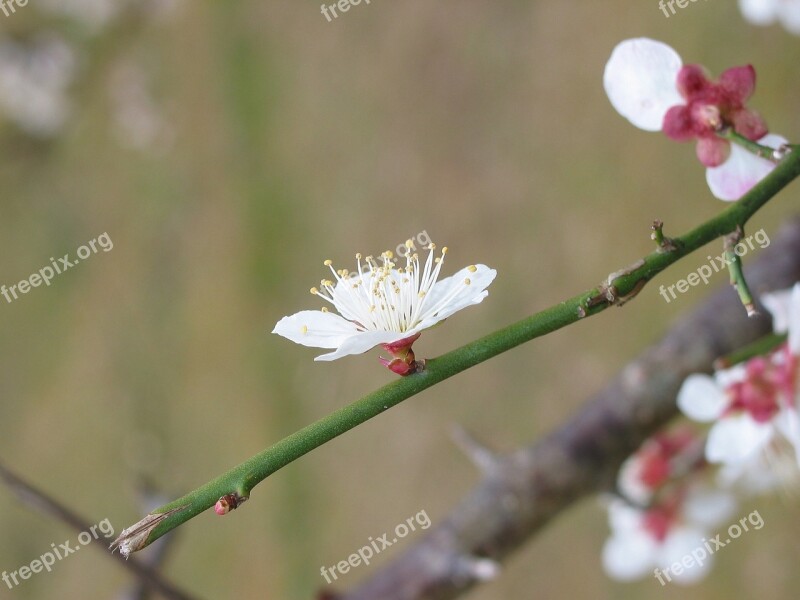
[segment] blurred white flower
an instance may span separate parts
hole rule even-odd
[[[687,490],[681,489],[652,506],[645,508],[634,506],[619,498],[610,501],[608,507],[609,522],[611,533],[602,550],[602,561],[606,573],[615,580],[630,581],[653,575],[655,568],[666,569],[676,562],[680,562],[703,542],[713,528],[728,519],[735,509],[736,501],[730,493],[702,486],[693,486]],[[707,561],[670,575],[678,584],[692,584],[702,579],[709,571],[712,561],[710,556]]]
[[[109,91],[115,135],[122,145],[139,150],[163,151],[170,144],[173,132],[149,91],[145,72],[138,66],[131,63],[121,63],[114,68],[109,81]]]
[[[394,372],[404,375],[414,371],[412,345],[422,331],[431,327],[465,307],[480,303],[488,294],[486,289],[496,276],[496,271],[480,264],[468,266],[450,277],[437,281],[448,248],[443,248],[439,257],[434,257],[435,244],[428,245],[429,254],[422,268],[412,240],[406,242],[405,267],[398,267],[393,252],[387,251],[382,254],[379,263],[372,255],[363,260],[361,254],[357,254],[357,271],[335,270],[328,259],[323,263],[331,269],[335,281],[327,279],[321,280],[321,289],[312,288],[311,292],[333,305],[339,314],[330,313],[325,307],[320,311],[304,311],[282,318],[272,332],[304,346],[335,349],[329,353],[318,356],[315,360],[328,361],[348,355],[362,353],[380,344],[394,356],[394,360],[381,360]]]
[[[761,298],[764,305],[771,314],[773,319],[773,328],[776,333],[783,334],[788,334],[788,343],[791,354],[796,357],[800,355],[800,283],[796,283],[791,289],[763,294]]]
[[[800,35],[800,0],[739,0],[740,9],[745,19],[752,24],[759,26],[764,26],[779,22],[790,32],[796,35]]]
[[[29,134],[41,137],[48,137],[57,133],[63,126],[70,112],[70,106],[66,91],[74,76],[76,68],[76,61],[73,50],[59,38],[48,36],[37,38],[27,45],[0,38],[0,112]]]
[[[711,462],[739,466],[730,472],[748,471],[741,463],[756,461],[778,462],[762,455],[788,449],[795,458],[796,464],[800,465],[800,424],[798,380],[798,368],[800,353],[800,283],[790,291],[764,295],[764,304],[773,314],[773,324],[777,333],[789,333],[789,340],[767,356],[759,356],[730,369],[718,371],[714,377],[700,374],[691,375],[685,381],[678,395],[677,403],[682,412],[695,421],[712,423],[706,447],[706,458]]]

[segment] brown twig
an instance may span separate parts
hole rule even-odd
[[[613,488],[619,465],[649,436],[678,414],[674,399],[683,380],[691,373],[711,371],[714,360],[767,334],[771,329],[768,317],[748,318],[742,313],[738,298],[726,289],[709,299],[693,312],[680,320],[662,340],[624,368],[606,388],[598,393],[562,427],[530,446],[494,459],[478,485],[421,541],[373,574],[371,578],[350,592],[338,594],[326,590],[321,597],[343,600],[446,600],[458,597],[481,580],[486,571],[471,567],[489,559],[498,563],[571,504],[587,495]],[[785,227],[747,272],[755,292],[786,288],[800,279],[800,218]]]
[[[19,497],[24,506],[37,509],[46,514],[68,525],[79,532],[89,531],[92,524],[87,521],[67,506],[32,485],[0,462],[0,480],[14,493]],[[170,600],[198,600],[164,579],[159,573],[139,560],[133,559],[128,560],[117,554],[113,554],[107,549],[104,539],[92,539],[91,544],[99,549],[121,566],[131,572],[142,585]]]

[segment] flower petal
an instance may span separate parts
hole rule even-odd
[[[779,3],[778,12],[781,22],[788,31],[796,35],[800,35],[800,1],[796,0],[788,0]]]
[[[796,283],[793,287],[790,301],[789,310],[788,326],[789,336],[788,340],[790,351],[796,356],[800,356],[800,283]]]
[[[609,525],[612,532],[616,534],[626,534],[631,531],[636,530],[643,530],[643,525],[642,510],[631,505],[627,502],[615,496],[608,504],[608,509]]]
[[[496,271],[484,265],[480,264],[464,268],[452,276],[443,279],[437,282],[430,291],[419,317],[420,323],[410,331],[414,333],[430,327],[462,309],[468,306],[480,303],[489,293],[485,290],[492,282],[496,276]]]
[[[796,408],[794,406],[782,408],[780,412],[775,418],[775,425],[780,430],[783,435],[790,443],[794,452],[797,461],[797,465],[800,466],[800,417]]]
[[[724,92],[729,95],[731,99],[743,103],[751,96],[755,89],[756,73],[752,65],[747,65],[729,68],[721,74],[719,82]]]
[[[690,556],[695,549],[702,546],[706,534],[701,529],[683,526],[679,526],[669,533],[662,546],[658,558],[658,564],[666,569],[675,563],[681,563],[686,556]],[[700,565],[696,560],[688,567],[684,566],[680,573],[670,572],[676,583],[686,585],[695,583],[703,579],[710,570],[712,561],[710,556]]]
[[[378,331],[366,331],[360,332],[345,339],[334,352],[315,357],[314,361],[330,361],[335,360],[344,356],[355,354],[361,354],[379,345],[395,342],[408,337],[408,332]]]
[[[774,22],[777,16],[778,8],[781,3],[781,0],[739,0],[739,7],[745,19],[752,24],[762,26],[768,25]]]
[[[712,137],[702,137],[698,139],[696,147],[696,154],[699,160],[704,166],[711,167],[716,167],[724,163],[729,157],[731,152],[730,143],[726,140],[714,136]]]
[[[731,154],[727,161],[718,167],[708,168],[706,172],[706,177],[708,185],[715,197],[727,201],[734,201],[739,199],[762,179],[774,169],[775,164],[770,161],[758,157],[736,144],[731,144]],[[788,142],[784,137],[773,134],[769,134],[758,140],[758,143],[774,148]]]
[[[701,422],[709,422],[719,418],[728,403],[724,392],[712,377],[702,374],[691,374],[684,382],[678,394],[677,403],[680,410],[690,419]]]
[[[789,332],[790,312],[790,301],[793,291],[787,289],[762,294],[760,299],[765,308],[769,311],[772,317],[773,332],[780,334]],[[799,287],[796,284],[795,288]]]
[[[305,346],[323,348],[337,348],[348,338],[359,331],[356,325],[335,313],[319,311],[302,311],[293,315],[282,318],[276,325],[272,332],[282,336],[294,342]]]
[[[743,108],[735,111],[730,117],[734,127],[735,131],[750,140],[757,140],[765,136],[768,132],[768,128],[766,123],[759,113],[753,110]]]
[[[635,126],[648,131],[661,131],[665,114],[670,107],[684,103],[676,85],[676,77],[682,65],[681,57],[669,46],[661,42],[646,38],[639,38],[626,40],[617,45],[613,51],[604,71],[604,87],[612,106]]]
[[[773,426],[769,423],[758,423],[746,414],[743,413],[722,418],[710,429],[706,446],[706,457],[709,462],[720,463],[739,462],[751,458],[770,441],[775,431]]]
[[[602,550],[602,563],[607,574],[614,579],[622,581],[630,581],[638,579],[650,573],[654,565],[654,557],[657,551],[656,542],[644,531],[633,530],[624,534],[613,534],[605,543]]]
[[[726,369],[717,370],[714,374],[714,379],[721,388],[725,389],[737,383],[743,382],[749,377],[746,366],[743,362]]]
[[[756,495],[766,493],[779,488],[782,482],[775,465],[776,460],[784,461],[784,455],[780,455],[768,463],[765,459],[765,453],[760,453],[751,459],[736,463],[729,463],[721,466],[717,472],[715,480],[718,485],[723,488],[732,488],[749,495]]]
[[[685,519],[694,524],[709,527],[715,527],[732,517],[737,505],[735,497],[729,492],[717,489],[710,486],[698,486],[691,489],[687,495],[683,510]]]
[[[687,141],[695,137],[694,125],[689,108],[685,105],[677,105],[670,108],[665,114],[662,125],[663,133],[670,139],[677,141]]]

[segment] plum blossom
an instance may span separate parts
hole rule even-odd
[[[0,116],[6,117],[31,136],[46,138],[56,135],[64,125],[71,111],[67,90],[73,79],[77,68],[77,60],[73,48],[59,37],[48,35],[41,35],[26,43],[21,43],[0,36]]]
[[[465,307],[480,303],[488,294],[487,288],[496,276],[496,271],[482,264],[467,266],[452,276],[438,280],[448,249],[442,248],[440,256],[434,257],[436,245],[428,244],[429,255],[422,266],[412,239],[405,243],[405,265],[399,267],[393,251],[383,251],[379,261],[372,256],[356,255],[357,271],[335,270],[330,259],[324,262],[333,275],[333,279],[323,279],[319,288],[311,288],[311,293],[332,304],[339,314],[329,312],[327,308],[316,311],[304,311],[282,318],[272,331],[300,345],[330,349],[334,351],[315,357],[319,361],[331,361],[347,355],[364,353],[379,344],[392,355],[392,359],[381,359],[382,363],[395,373],[406,376],[418,368],[411,346],[423,330],[430,328]]]
[[[618,488],[621,493],[636,504],[645,505],[650,502],[655,493],[681,470],[686,470],[694,465],[681,464],[691,455],[693,447],[700,441],[692,430],[687,427],[682,427],[666,433],[659,433],[646,440],[639,449],[622,464],[618,477]]]
[[[774,163],[731,145],[729,141],[718,136],[718,132],[727,128],[750,140],[775,149],[786,141],[777,136],[768,137],[766,124],[758,114],[744,106],[755,89],[755,71],[750,65],[728,69],[720,77],[718,82],[711,81],[702,67],[695,65],[684,65],[676,51],[664,43],[646,38],[624,40],[615,47],[604,70],[604,87],[613,107],[634,125],[648,131],[662,131],[671,139],[678,141],[697,140],[696,151],[700,162],[708,168],[707,182],[714,196],[727,201],[736,200],[775,167]]]
[[[777,21],[781,23],[791,34],[800,35],[800,0],[739,0],[740,9],[745,19],[752,24],[759,26],[765,26],[770,25]]]
[[[706,447],[706,458],[711,462],[732,466],[725,477],[732,480],[735,473],[744,473],[751,468],[743,463],[759,461],[777,464],[784,463],[786,453],[800,466],[800,415],[798,411],[798,368],[800,353],[800,283],[790,291],[764,295],[764,304],[773,315],[773,325],[777,333],[788,333],[788,341],[766,356],[759,356],[729,369],[717,371],[713,377],[697,374],[688,376],[678,395],[678,406],[688,417],[697,421],[712,423]]]
[[[637,451],[624,462],[618,474],[617,489],[620,495],[607,504],[611,535],[604,545],[602,559],[605,570],[615,580],[630,581],[651,574],[680,561],[701,543],[713,527],[727,519],[735,507],[734,497],[729,491],[716,489],[709,484],[708,464],[702,457],[702,438],[689,426],[683,425],[666,432],[659,433],[646,440]],[[692,583],[702,578],[708,571],[710,562],[674,575],[678,583]]]
[[[698,484],[674,489],[656,503],[647,507],[638,507],[618,498],[609,502],[608,511],[611,533],[602,550],[602,563],[607,574],[612,578],[623,581],[632,581],[665,570],[688,555],[704,541],[715,527],[729,518],[735,509],[736,504],[733,495],[727,492]],[[712,562],[710,556],[706,561],[671,575],[671,579],[680,584],[691,584],[699,581],[709,572]]]

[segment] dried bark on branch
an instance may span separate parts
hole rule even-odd
[[[676,323],[665,337],[624,368],[605,389],[591,397],[583,409],[563,426],[532,445],[506,455],[494,456],[476,448],[475,457],[484,477],[452,511],[421,540],[396,559],[376,571],[366,582],[347,593],[322,592],[319,597],[340,600],[444,600],[456,598],[493,572],[493,561],[500,561],[534,535],[536,531],[578,499],[613,487],[618,466],[649,436],[678,414],[674,399],[685,377],[694,372],[711,372],[713,361],[750,343],[771,331],[771,321],[766,315],[748,319],[734,290],[726,287]],[[770,245],[745,271],[754,294],[788,287],[800,279],[800,218],[784,226]]]

